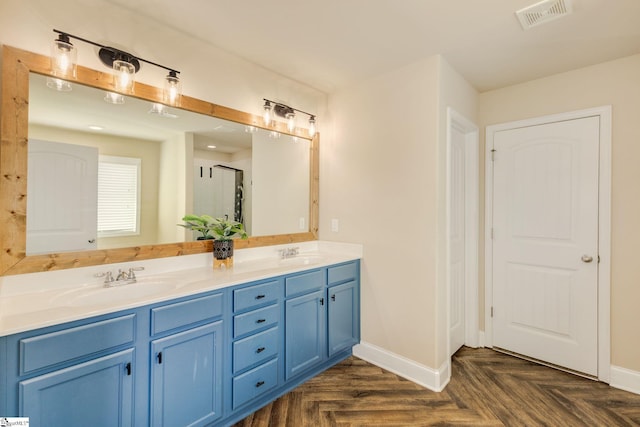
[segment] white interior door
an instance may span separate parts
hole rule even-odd
[[[450,300],[450,350],[448,354],[452,355],[465,344],[465,295],[466,261],[465,257],[466,229],[465,223],[466,201],[465,183],[466,169],[465,156],[466,158],[465,134],[454,126],[451,130],[449,165],[449,278]]]
[[[598,374],[598,213],[599,117],[588,117],[500,131],[494,133],[493,194],[493,345],[524,355],[594,376]]]
[[[97,188],[98,148],[45,141],[29,140],[28,149],[28,162],[29,168],[27,190],[29,196],[27,206],[27,255],[67,251],[97,249]]]

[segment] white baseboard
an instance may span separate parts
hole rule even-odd
[[[640,394],[640,372],[635,371],[620,367],[614,366],[612,364],[610,371],[610,386],[616,388],[631,392],[636,394]]]
[[[451,373],[450,365],[450,361],[446,362],[437,370],[401,356],[369,343],[362,342],[353,348],[353,354],[360,358],[431,390],[438,392],[442,391],[449,382]]]

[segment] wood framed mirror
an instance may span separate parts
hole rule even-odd
[[[105,264],[187,255],[212,251],[212,242],[208,240],[144,245],[109,249],[49,253],[41,255],[27,255],[27,185],[29,130],[29,80],[32,73],[50,76],[50,57],[3,45],[0,165],[0,224],[0,239],[2,250],[0,257],[0,275],[7,275],[49,271]],[[298,233],[252,236],[245,240],[235,240],[237,249],[317,240],[319,207],[319,135],[315,134],[309,145],[309,179],[308,230]],[[295,133],[289,133],[284,123],[277,123],[270,127],[263,126],[261,117],[183,95],[181,101],[180,109],[309,140],[304,130],[296,129]],[[76,79],[73,83],[113,92],[112,74],[78,66]],[[136,82],[134,97],[156,103],[162,103],[162,89]]]

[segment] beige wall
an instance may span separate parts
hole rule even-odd
[[[636,258],[640,236],[640,198],[638,192],[640,181],[640,168],[638,164],[640,157],[640,54],[481,94],[479,98],[479,123],[483,128],[488,125],[539,116],[612,104],[612,198],[611,321],[611,363],[615,365],[640,372],[640,341],[638,331],[640,323],[640,311],[637,306],[640,301],[640,265]]]
[[[434,56],[370,79],[330,97],[330,108],[334,121],[328,143],[321,152],[321,239],[364,243],[364,255],[362,266],[362,340],[435,369],[439,368],[446,360],[446,285],[444,281],[443,259],[444,179],[443,159],[446,139],[446,107],[451,104],[461,113],[474,120],[476,99],[475,91],[440,56]],[[339,219],[339,232],[331,232],[331,219]]]

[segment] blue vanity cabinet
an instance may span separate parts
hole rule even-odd
[[[150,426],[203,426],[208,425],[221,418],[223,413],[223,395],[224,315],[226,302],[224,291],[150,308],[150,312],[152,337],[157,336],[150,343],[151,382],[150,387]]]
[[[134,424],[134,413],[136,366],[136,337],[139,333],[138,317],[135,312],[124,312],[23,333],[1,338],[6,352],[0,355],[7,387],[0,392],[3,397],[3,416],[18,416],[29,417],[31,427],[61,425],[72,427],[97,426],[130,426]]]
[[[21,401],[20,413],[29,417],[31,426],[129,426],[133,425],[133,378],[132,374],[133,356],[133,349],[122,351],[27,380],[21,381],[19,385],[20,403]]]
[[[286,323],[286,380],[291,379],[336,356],[351,351],[351,347],[359,342],[360,337],[359,286],[359,262],[355,261],[286,277],[286,307],[285,311]]]
[[[285,277],[285,317],[286,321],[285,340],[285,375],[288,380],[322,362],[326,357],[326,269],[319,269]]]
[[[328,311],[328,356],[331,357],[345,350],[349,349],[359,342],[360,337],[359,266],[355,261],[337,266],[328,268],[328,287],[327,291]]]
[[[0,416],[29,416],[31,427],[63,425],[67,427],[104,426],[229,426],[350,355],[352,346],[359,341],[359,261],[351,261],[235,285],[112,313],[6,336],[0,337]]]
[[[231,402],[232,410],[236,411],[267,395],[281,384],[282,360],[282,320],[283,278],[280,277],[243,286],[235,287],[232,292],[233,304],[233,338],[231,356]]]

